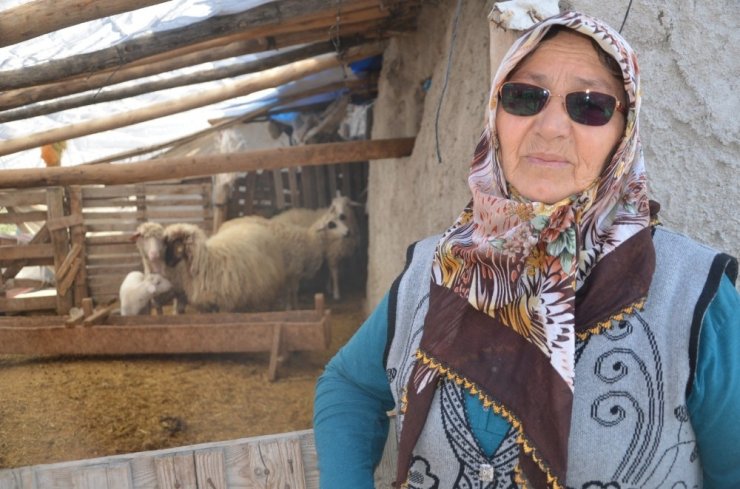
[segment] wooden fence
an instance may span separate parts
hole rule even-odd
[[[87,285],[90,297],[98,304],[109,302],[117,297],[120,284],[128,272],[142,269],[141,259],[131,237],[139,224],[149,221],[159,222],[165,226],[177,222],[186,222],[197,225],[208,233],[212,230],[213,214],[211,199],[211,184],[209,179],[204,181],[89,187],[81,187],[81,205],[85,231]]]
[[[89,297],[97,304],[106,304],[116,299],[121,282],[128,272],[142,269],[140,257],[130,238],[140,222],[153,221],[165,225],[177,222],[187,222],[200,226],[209,234],[225,219],[254,214],[271,216],[289,207],[325,207],[338,192],[357,201],[363,201],[367,178],[367,162],[287,168],[248,173],[235,181],[230,199],[222,205],[213,202],[213,186],[210,178],[181,181],[123,185],[54,187],[42,189],[0,191],[0,220],[0,224],[13,224],[35,230],[29,242],[4,237],[0,243],[0,268],[5,268],[0,277],[0,313],[15,313],[43,311],[66,315],[72,306],[81,307],[83,299]],[[33,265],[53,267],[54,285],[14,278],[22,267]],[[17,295],[25,289],[39,289],[45,286],[47,290]]]
[[[313,432],[309,430],[282,434],[181,447],[173,449],[137,453],[70,462],[0,470],[0,489],[318,489],[318,471]],[[395,476],[396,440],[392,426],[380,464],[375,473],[375,489],[390,489]]]

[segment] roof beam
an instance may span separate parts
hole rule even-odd
[[[155,60],[148,64],[133,63],[116,70],[105,70],[89,75],[46,84],[0,92],[0,111],[6,110],[87,91],[94,90],[128,81],[201,64],[238,56],[309,43],[337,40],[331,39],[326,29],[317,29],[300,33],[293,33],[281,35],[267,39],[262,38],[237,41],[221,47],[209,48],[185,54],[177,54],[173,51],[169,59]],[[341,28],[340,49],[344,46],[343,42],[353,36],[369,39],[380,37],[383,31],[382,20],[345,25]]]
[[[135,124],[227,100],[268,88],[275,87],[336,66],[382,53],[384,46],[382,42],[350,48],[341,58],[334,53],[330,53],[284,65],[251,75],[242,80],[232,82],[216,89],[207,90],[174,100],[164,102],[98,119],[70,125],[0,142],[0,156],[37,147],[46,144],[96,133]]]
[[[248,62],[238,63],[219,68],[204,70],[179,76],[175,76],[164,79],[149,81],[116,89],[90,92],[76,96],[68,97],[41,104],[35,104],[9,111],[0,112],[0,123],[29,118],[84,106],[117,100],[176,87],[180,87],[240,76],[261,71],[299,60],[333,51],[334,47],[329,42],[311,45]],[[346,47],[357,45],[357,42],[346,40]]]
[[[318,12],[329,12],[336,13],[338,7],[323,0],[275,0],[236,14],[217,16],[176,29],[172,29],[138,37],[129,41],[90,53],[82,54],[58,60],[51,60],[37,66],[0,72],[0,90],[6,90],[37,85],[116,67],[187,45],[223,37],[226,34],[233,34],[251,30],[257,36],[266,35],[282,26],[294,23],[300,25],[301,20],[316,16]],[[345,0],[351,4],[352,0]]]
[[[0,11],[0,47],[8,46],[77,24],[122,13],[165,2],[167,0],[108,0],[104,1],[76,0],[57,0],[53,2],[46,0],[35,0],[10,9]]]
[[[317,144],[233,153],[188,157],[175,157],[124,164],[107,164],[10,170],[0,170],[0,188],[21,188],[97,184],[113,185],[186,178],[232,172],[255,171],[261,169],[278,169],[290,167],[343,163],[410,156],[413,149],[415,138],[399,138],[397,139],[373,140]]]

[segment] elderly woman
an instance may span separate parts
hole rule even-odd
[[[399,445],[397,483],[408,488],[533,488],[720,487],[740,487],[740,299],[734,287],[738,261],[658,226],[657,205],[649,201],[637,123],[640,106],[639,73],[633,51],[619,34],[596,19],[570,12],[545,20],[528,31],[512,46],[494,78],[485,127],[470,169],[471,202],[445,234],[418,242],[409,249],[407,267],[370,318],[327,367],[318,384],[315,405],[315,428],[322,488],[370,488],[387,432],[386,411],[396,409]]]

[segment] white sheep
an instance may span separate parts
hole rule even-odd
[[[203,230],[192,224],[173,224],[165,227],[165,265],[180,277],[185,293],[190,304],[202,311],[212,311],[269,310],[279,298],[285,279],[281,244],[278,239],[264,225],[256,223],[245,223],[238,226],[225,226],[208,239]]]
[[[304,227],[273,219],[269,220],[256,216],[249,216],[241,218],[233,219],[224,223],[221,228],[249,223],[256,223],[267,227],[279,240],[281,245],[286,278],[287,300],[287,308],[296,308],[298,304],[298,294],[300,282],[314,277],[322,265],[328,244],[342,235],[347,233],[347,229],[342,222],[330,227],[320,219],[308,227]]]
[[[161,224],[153,222],[146,222],[139,225],[130,239],[135,243],[142,260],[144,274],[157,273],[165,276],[170,282],[172,286],[169,291],[152,297],[152,303],[155,307],[159,315],[163,315],[163,305],[175,301],[175,314],[184,313],[187,300],[177,274],[166,268],[164,260],[164,228]]]
[[[359,244],[359,227],[352,207],[360,205],[355,203],[345,196],[336,196],[329,207],[314,210],[310,209],[293,208],[275,216],[270,220],[289,223],[307,227],[314,225],[319,229],[326,229],[330,231],[327,237],[327,241],[324,247],[324,256],[326,260],[330,275],[332,295],[334,300],[340,300],[339,275],[339,268],[342,260],[353,255]]]
[[[149,304],[151,300],[155,295],[164,293],[170,290],[171,284],[167,279],[158,274],[150,274],[146,275],[139,271],[131,271],[124,279],[119,289],[120,310],[122,316],[136,315],[141,313]]]

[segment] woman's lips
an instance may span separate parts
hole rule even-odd
[[[569,165],[570,164],[567,160],[562,157],[558,155],[544,154],[532,154],[525,157],[528,162],[533,165],[550,168],[561,168]]]

